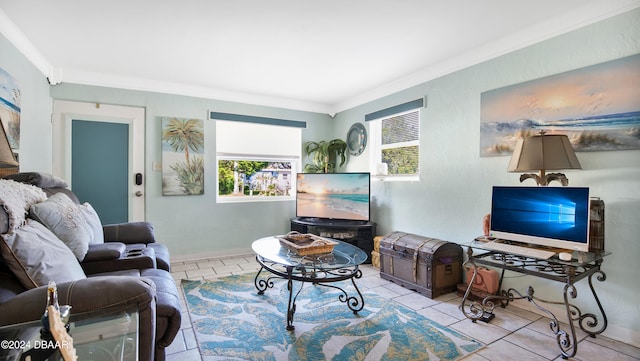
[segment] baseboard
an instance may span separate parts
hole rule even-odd
[[[640,347],[640,332],[634,330],[628,329],[613,325],[609,323],[606,330],[602,335],[617,341],[637,347]],[[514,300],[509,304],[546,317],[549,317],[549,315],[540,310],[526,300]],[[555,305],[545,304],[543,305],[553,313],[554,313],[560,322],[567,323],[566,311],[563,307]]]
[[[220,251],[202,252],[191,254],[171,255],[171,262],[183,262],[199,260],[206,259],[214,259],[225,258],[240,257],[245,256],[254,257],[255,253],[249,248],[244,249],[240,249]]]

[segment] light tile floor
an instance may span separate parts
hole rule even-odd
[[[363,276],[357,283],[363,290],[375,288],[378,293],[396,301],[435,321],[461,332],[486,344],[486,347],[464,359],[465,361],[542,360],[561,360],[556,341],[549,328],[549,320],[533,312],[511,305],[503,309],[498,307],[495,311],[496,317],[489,323],[480,322],[474,323],[464,317],[458,307],[462,299],[454,293],[444,295],[432,300],[412,291],[380,278],[378,269],[368,265],[363,265]],[[253,255],[226,258],[198,260],[172,263],[172,274],[182,295],[180,284],[181,279],[206,280],[236,274],[257,272],[258,266]],[[593,339],[579,330],[578,354],[571,360],[588,361],[607,361],[640,360],[640,349],[602,336]],[[186,304],[182,298],[182,324],[181,329],[175,340],[167,349],[167,361],[201,361],[194,334],[186,309]]]

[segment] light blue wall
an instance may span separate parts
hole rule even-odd
[[[209,111],[305,121],[308,127],[302,131],[303,141],[325,138],[331,134],[332,120],[328,115],[189,97],[146,92],[66,84],[50,87],[53,99],[95,102],[131,106],[146,107],[146,158],[145,162],[146,178],[146,219],[154,223],[157,238],[168,246],[174,259],[217,256],[250,251],[251,242],[266,235],[280,234],[288,232],[289,218],[295,216],[295,205],[293,201],[216,204],[215,149],[215,123],[207,119]],[[200,196],[161,196],[161,172],[152,170],[152,162],[161,163],[161,118],[166,116],[205,119],[205,194]]]
[[[0,33],[0,68],[2,68],[17,80],[21,94],[21,129],[19,157],[20,157],[21,170],[43,169],[50,172],[52,168],[51,146],[52,142],[50,119],[51,111],[51,104],[49,83],[39,70],[28,61],[4,36]]]
[[[220,254],[249,249],[251,241],[264,235],[284,232],[294,211],[293,202],[229,204],[215,204],[213,165],[208,166],[206,181],[207,193],[203,196],[165,197],[161,196],[161,174],[151,170],[151,162],[161,162],[159,116],[193,117],[205,119],[208,110],[308,121],[308,128],[303,131],[303,141],[343,137],[352,123],[364,120],[364,114],[426,95],[427,105],[422,117],[421,167],[423,174],[420,181],[408,183],[374,183],[372,187],[374,203],[373,216],[379,227],[379,234],[400,230],[436,237],[456,242],[466,242],[481,232],[481,218],[489,209],[491,185],[518,185],[518,175],[506,173],[508,157],[479,158],[480,94],[485,91],[599,63],[640,52],[640,9],[630,12],[434,80],[339,114],[333,120],[326,115],[173,95],[66,84],[51,87],[51,98],[145,107],[147,115],[146,140],[147,218],[155,224],[159,240],[168,245],[174,257]],[[640,346],[640,305],[637,301],[640,285],[634,270],[640,253],[640,221],[640,151],[578,153],[584,170],[566,172],[572,186],[588,186],[606,202],[606,247],[614,253],[603,263],[608,281],[596,284],[609,317],[608,335]],[[4,38],[0,36],[0,66],[18,78],[23,91],[22,146],[21,164],[24,170],[51,171],[51,138],[49,89],[43,76],[24,59]],[[540,297],[554,295],[561,291],[562,284],[510,277],[506,286],[522,286],[522,282],[532,282]],[[206,158],[211,163],[215,156],[214,127],[206,121]],[[348,170],[368,170],[368,159],[365,155],[351,159]],[[577,294],[588,297],[588,288],[580,283]],[[578,301],[589,310],[593,310],[593,302]]]
[[[427,95],[427,106],[422,113],[421,138],[421,180],[416,182],[373,182],[374,217],[379,226],[379,233],[406,231],[456,242],[467,242],[482,233],[482,217],[490,209],[490,193],[492,185],[519,185],[519,174],[507,173],[508,157],[479,158],[480,96],[482,92],[635,54],[640,53],[640,9],[616,17],[428,82],[415,87],[341,113],[336,116],[335,136],[344,136],[353,122],[364,121],[364,114]],[[640,253],[640,150],[582,153],[577,153],[584,170],[565,172],[572,186],[587,186],[606,202],[606,248],[614,253],[603,262],[608,281],[601,284],[595,280],[610,320],[609,332],[640,345],[640,308],[637,296],[640,292],[640,284],[636,270]],[[522,286],[522,282],[532,282],[541,297],[561,294],[561,284],[519,278],[507,279],[506,286]],[[349,160],[349,171],[368,170],[367,155]],[[579,284],[578,294],[589,299],[590,292],[585,281]],[[595,310],[593,302],[587,302],[591,311]]]

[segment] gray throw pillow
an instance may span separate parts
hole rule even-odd
[[[26,288],[34,288],[45,285],[50,281],[61,283],[87,278],[75,256],[65,244],[43,225],[29,218],[25,225],[10,233],[2,235],[3,241],[0,247],[0,252],[9,268]]]
[[[62,242],[67,245],[79,261],[83,260],[88,250],[88,246],[93,238],[93,232],[88,224],[85,216],[79,205],[75,204],[65,193],[56,193],[50,197],[45,201],[32,205],[30,209],[30,217],[41,223],[54,233]]]
[[[91,238],[90,244],[97,244],[104,243],[104,236],[103,227],[100,219],[97,213],[93,207],[89,203],[85,203],[79,206],[87,222],[92,237]]]

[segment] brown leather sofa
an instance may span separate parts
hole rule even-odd
[[[45,227],[28,217],[25,225],[15,230],[10,227],[10,217],[4,207],[0,207],[0,231],[3,239],[0,244],[0,326],[38,320],[43,315],[47,286],[41,278],[54,278],[57,284],[60,304],[72,305],[72,314],[99,312],[106,310],[126,310],[136,306],[139,317],[139,360],[165,360],[165,348],[172,343],[180,328],[181,318],[178,291],[169,270],[169,253],[166,247],[155,242],[152,225],[147,222],[103,226],[104,241],[90,245],[81,263],[71,254],[63,263],[58,255],[55,260],[38,259],[41,249],[31,250],[23,246],[25,238],[40,237]],[[14,179],[42,186],[49,196],[63,192],[75,203],[80,204],[72,192],[56,183],[54,187],[47,187],[47,182],[34,182],[32,178],[44,177],[39,173],[14,175]],[[47,269],[45,274],[29,274],[30,270],[43,264]],[[53,251],[42,251],[42,258],[59,251],[54,245],[63,244],[54,238]],[[26,260],[17,260],[22,253],[26,253]],[[0,202],[2,196],[0,186]],[[27,275],[22,273],[26,269]]]

